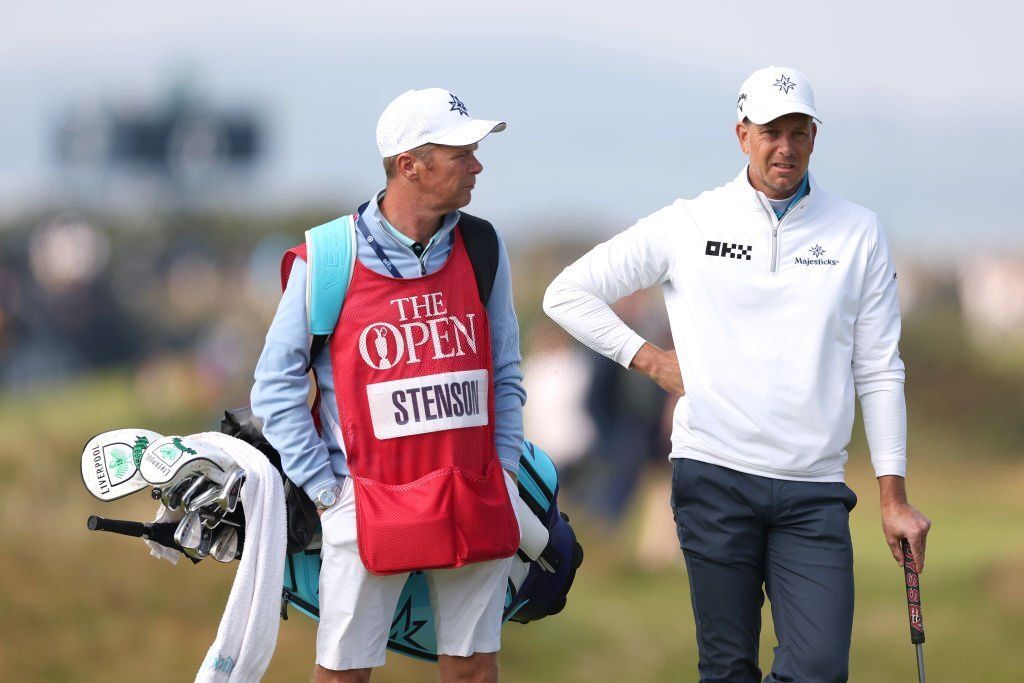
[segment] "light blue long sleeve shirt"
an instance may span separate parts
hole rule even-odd
[[[317,356],[314,367],[322,395],[321,408],[322,435],[317,435],[307,402],[311,381],[305,371],[309,361],[310,338],[305,300],[306,264],[297,258],[266,338],[266,343],[256,367],[251,399],[252,413],[264,421],[264,436],[280,452],[285,473],[313,499],[349,473],[342,441],[330,354],[326,348]],[[523,433],[522,412],[526,397],[520,368],[519,329],[513,303],[509,257],[499,236],[499,262],[487,309],[492,349],[496,449],[503,468],[517,474]],[[451,240],[447,238],[459,220],[459,211],[444,216],[442,226],[417,257],[412,241],[389,225],[380,212],[378,202],[384,192],[379,192],[371,199],[363,215],[363,222],[403,277],[416,277],[435,272],[445,263],[451,250]],[[363,265],[382,275],[390,274],[366,240],[357,235],[357,257]]]

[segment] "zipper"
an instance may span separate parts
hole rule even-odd
[[[776,216],[774,211],[770,206],[766,205],[766,201],[759,194],[758,199],[769,221],[769,225],[771,229],[771,254],[769,272],[773,274],[777,274],[779,267],[780,252],[779,243],[779,235],[782,225],[788,217],[792,214],[808,200],[809,194],[803,197],[794,205],[789,208],[780,221]]]
[[[383,222],[378,219],[378,223],[383,233],[387,235],[395,244],[410,251],[417,259],[419,266],[420,276],[426,276],[426,267],[425,262],[428,254],[438,240],[434,240],[425,248],[421,254],[417,255],[415,251],[410,247],[406,245],[399,240],[384,226]]]

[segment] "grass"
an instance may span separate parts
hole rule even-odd
[[[105,505],[91,498],[81,484],[78,468],[81,446],[90,435],[105,428],[139,425],[167,433],[208,429],[212,415],[182,406],[167,414],[127,397],[134,392],[126,376],[112,375],[33,394],[0,398],[0,504],[4,553],[0,557],[5,590],[0,593],[0,665],[4,681],[190,681],[213,638],[236,567],[209,562],[174,566],[150,558],[139,540],[86,532],[84,519],[92,513],[135,519],[150,519],[156,505],[143,494]],[[1024,515],[1024,467],[1019,458],[992,457],[937,426],[911,424],[911,499],[934,520],[922,582],[927,633],[926,658],[933,681],[1018,681],[1024,668],[1024,652],[1017,646],[1024,634],[1024,542],[1018,528]],[[685,574],[680,557],[668,568],[645,572],[635,560],[633,537],[641,520],[637,512],[621,530],[611,533],[572,515],[588,555],[564,613],[532,625],[506,625],[502,667],[505,681],[671,681],[696,679],[696,648]],[[851,518],[856,554],[857,600],[851,667],[853,681],[911,681],[916,676],[900,573],[881,537],[875,487],[862,443],[852,446],[849,482],[861,499]],[[295,613],[282,627],[267,681],[306,681],[314,657],[315,623]],[[388,666],[374,675],[374,681],[436,680],[435,667],[390,654]],[[773,643],[770,615],[766,604],[761,662],[768,669]],[[669,532],[663,543],[676,544]]]

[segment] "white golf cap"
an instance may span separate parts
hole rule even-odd
[[[420,90],[410,90],[400,95],[387,106],[379,118],[376,131],[377,146],[384,159],[429,143],[452,146],[468,145],[478,142],[491,133],[506,129],[506,122],[473,119],[463,102],[450,91],[438,87]]]
[[[755,124],[764,124],[786,114],[795,113],[807,114],[820,122],[820,118],[815,108],[814,95],[808,80],[799,70],[783,67],[770,66],[753,72],[742,84],[737,101],[737,120],[742,122],[745,117]]]

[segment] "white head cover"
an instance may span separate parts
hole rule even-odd
[[[139,469],[141,475],[150,485],[162,487],[174,483],[195,472],[200,473],[222,486],[229,475],[238,467],[234,460],[218,447],[194,435],[185,437],[175,436],[163,437],[149,446],[143,454]]]
[[[737,119],[740,123],[746,118],[756,124],[765,124],[775,119],[790,113],[801,113],[809,115],[820,123],[820,118],[815,108],[814,96],[810,83],[801,72],[791,68],[770,66],[756,71],[747,78],[741,86],[737,102]]]
[[[163,437],[159,434],[149,430],[134,428],[127,428],[104,432],[90,439],[83,449],[81,467],[83,481],[90,493],[101,500],[108,501],[118,499],[147,487],[150,485],[140,474],[139,467],[143,453],[152,444]]]
[[[397,97],[386,108],[379,118],[376,130],[376,138],[379,151],[383,158],[391,157],[428,143],[452,146],[462,146],[478,142],[491,133],[503,131],[507,127],[505,122],[473,119],[463,102],[450,91],[438,87],[421,90],[410,90]]]

